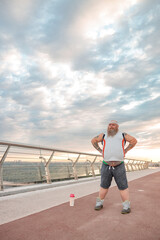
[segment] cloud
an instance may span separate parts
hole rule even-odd
[[[117,119],[120,123],[121,129],[138,138],[137,148],[159,148],[159,105],[160,101],[159,90],[160,85],[159,58],[159,40],[160,36],[159,25],[159,10],[160,6],[158,1],[142,0],[132,1],[110,1],[102,0],[98,2],[94,0],[58,0],[54,1],[50,0],[44,1],[39,0],[33,1],[8,0],[0,2],[0,25],[1,29],[0,38],[0,58],[1,62],[0,69],[0,105],[2,112],[0,119],[1,127],[1,138],[15,141],[49,145],[68,149],[92,151],[93,149],[90,143],[92,137],[106,130],[108,120]]]

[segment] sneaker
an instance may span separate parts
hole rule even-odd
[[[103,207],[103,200],[101,200],[98,196],[96,200],[96,205],[94,209],[97,210],[101,210]]]
[[[127,199],[124,203],[123,201],[123,208],[121,212],[123,214],[127,214],[131,212],[130,205],[130,203]]]
[[[127,214],[131,212],[131,209],[130,208],[126,209],[123,208],[121,212],[123,214]]]

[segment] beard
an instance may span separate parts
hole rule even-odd
[[[113,136],[117,134],[118,130],[118,128],[116,129],[109,129],[107,130],[108,136]]]

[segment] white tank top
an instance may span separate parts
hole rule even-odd
[[[112,136],[105,136],[103,140],[103,159],[105,162],[112,161],[123,161],[125,156],[124,146],[125,142],[123,135],[121,132],[118,132],[116,135]]]

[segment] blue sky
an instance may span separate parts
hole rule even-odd
[[[1,140],[49,146],[77,151],[90,152],[94,150],[90,142],[91,138],[98,134],[106,131],[108,121],[112,119],[118,120],[120,124],[120,129],[137,138],[138,143],[135,149],[129,153],[133,156],[158,159],[160,152],[160,66],[160,31],[159,27],[160,17],[160,4],[158,0],[98,0],[33,0],[0,0],[0,45],[0,105],[1,109],[0,122]]]

